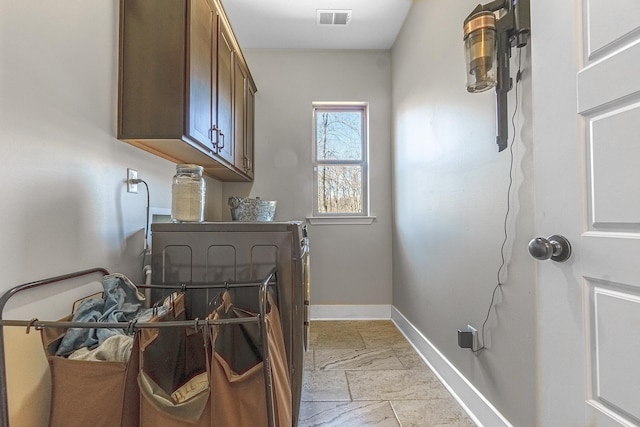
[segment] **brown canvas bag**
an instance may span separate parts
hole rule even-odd
[[[268,427],[266,395],[264,376],[264,361],[259,349],[261,344],[259,327],[257,323],[231,324],[214,326],[215,332],[215,350],[212,365],[212,426],[239,427]],[[268,344],[270,355],[276,423],[277,427],[288,427],[292,426],[291,390],[285,349],[279,313],[271,295],[267,298],[271,309],[266,318]],[[255,314],[233,307],[228,291],[223,297],[223,305],[210,316],[214,319],[225,319],[255,317]]]
[[[127,362],[73,360],[55,354],[59,344],[66,332],[65,328],[43,328],[41,333],[45,354],[48,359],[52,381],[50,419],[49,427],[84,427],[88,426],[103,427],[129,427],[138,425],[139,392],[136,379],[138,370],[138,357],[137,342],[135,338],[131,355]],[[72,318],[72,314],[61,320],[69,322]]]

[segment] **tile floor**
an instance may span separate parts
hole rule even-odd
[[[322,426],[327,427],[365,427],[372,426],[395,427],[471,427],[475,425],[391,321],[312,321],[310,332],[310,350],[305,355],[302,398],[298,427]]]

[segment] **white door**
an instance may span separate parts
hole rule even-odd
[[[532,16],[533,149],[536,187],[536,230],[542,238],[557,233],[566,236],[573,244],[573,255],[567,262],[539,261],[537,295],[538,300],[539,426],[603,426],[640,425],[640,0],[536,0],[531,2]]]

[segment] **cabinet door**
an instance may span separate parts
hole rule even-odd
[[[236,145],[235,154],[235,165],[240,170],[249,178],[253,179],[253,147],[254,95],[255,91],[253,88],[249,73],[244,64],[235,54],[234,57],[234,140]]]
[[[245,113],[246,105],[245,99],[246,81],[246,74],[236,54],[234,56],[234,77],[233,81],[234,87],[233,107],[234,111],[234,133],[235,155],[235,166],[242,171],[246,173],[246,139],[245,135],[246,127]]]
[[[188,110],[186,114],[186,128],[187,136],[209,150],[214,151],[214,141],[215,135],[212,131],[212,125],[215,112],[215,66],[216,62],[214,38],[217,30],[217,16],[207,0],[190,0],[188,43],[188,77],[187,81],[188,91]]]
[[[234,109],[235,131],[236,153],[236,167],[242,171],[248,178],[253,178],[253,131],[254,109],[254,98],[255,90],[249,77],[249,72],[241,61],[235,56],[234,67]]]
[[[245,150],[246,168],[245,172],[249,178],[254,179],[254,162],[255,116],[255,95],[256,89],[248,78],[245,81]]]
[[[234,163],[234,159],[233,122],[232,100],[233,92],[232,80],[233,72],[233,49],[231,40],[231,33],[223,20],[219,20],[218,45],[218,74],[217,97],[217,110],[218,146],[218,155],[232,164]]]

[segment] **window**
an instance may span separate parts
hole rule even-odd
[[[368,124],[368,104],[358,103],[313,103],[313,111],[314,159],[313,163],[314,179],[314,217],[336,218],[334,217],[369,217],[368,185],[368,140],[367,136]]]

